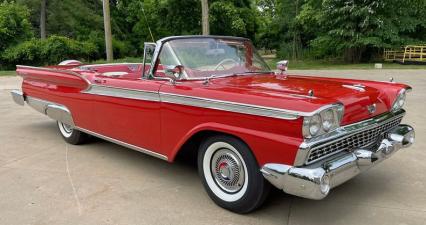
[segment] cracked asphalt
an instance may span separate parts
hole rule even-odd
[[[403,225],[426,224],[426,145],[424,141],[426,137],[426,70],[345,70],[325,71],[304,70],[306,71],[289,71],[289,73],[377,80],[387,80],[393,76],[397,82],[403,82],[412,86],[414,91],[408,94],[407,114],[403,121],[416,127],[416,142],[411,148],[402,150],[378,166],[334,189],[326,199],[319,201],[308,200],[288,195],[274,190],[264,206],[253,213],[245,215],[238,215],[219,208],[209,199],[202,186],[195,167],[182,160],[172,164],[108,142],[99,140],[80,146],[66,145],[57,131],[55,122],[27,106],[23,107],[15,104],[10,97],[9,90],[19,88],[21,79],[17,77],[0,77],[0,224],[10,225],[35,224],[67,224],[71,225],[80,224],[94,225],[109,224],[119,225],[144,224],[282,224],[303,225],[322,224],[326,225],[339,224],[370,224]]]

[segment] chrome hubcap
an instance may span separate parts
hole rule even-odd
[[[215,152],[212,158],[211,165],[211,171],[214,178],[219,187],[223,190],[231,193],[239,191],[242,187],[244,183],[245,179],[245,172],[242,165],[241,161],[237,155],[232,151],[228,149],[220,149]]]
[[[72,126],[67,124],[61,123],[61,125],[64,131],[69,134],[73,132],[73,130]]]

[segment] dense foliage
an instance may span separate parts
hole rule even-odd
[[[322,59],[327,58],[340,59],[349,62],[357,62],[361,60],[372,60],[386,48],[426,42],[426,0],[420,0],[283,0],[209,0],[210,34],[242,36],[252,39],[259,48],[276,50],[279,57],[296,59],[309,57]],[[36,65],[56,63],[61,59],[67,57],[90,59],[105,58],[105,49],[103,25],[102,0],[47,0],[46,23],[47,40],[40,40],[40,20],[41,0],[0,0],[0,66],[11,66],[15,64],[32,64]],[[114,57],[119,58],[124,57],[141,56],[144,42],[150,42],[166,36],[188,34],[201,34],[201,0],[109,0],[111,9]],[[61,53],[56,44],[64,46]]]
[[[302,24],[305,32],[312,30],[311,27],[318,27],[315,37],[311,42],[318,56],[322,57],[331,54],[338,55],[342,53],[346,61],[355,62],[359,62],[364,53],[376,49],[389,48],[395,46],[399,46],[410,43],[420,42],[425,40],[425,36],[418,36],[417,30],[425,29],[426,25],[425,12],[425,0],[383,0],[379,1],[375,0],[352,0],[348,1],[334,0],[324,0],[319,5],[317,0],[309,0],[303,7],[301,14],[297,18],[298,22]]]
[[[32,39],[9,48],[4,51],[0,59],[8,65],[27,64],[34,65],[57,64],[57,63],[67,59],[76,59],[89,60],[95,58],[98,51],[95,45],[89,42],[83,42],[70,39],[65,37],[52,35],[48,38],[43,40],[39,39]]]
[[[32,37],[32,28],[30,23],[28,19],[29,17],[29,10],[25,7],[21,5],[5,2],[0,3],[0,52],[6,48],[14,45],[20,42]]]

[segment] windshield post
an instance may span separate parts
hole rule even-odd
[[[252,59],[253,53],[252,46],[250,42],[244,42],[244,45],[246,49],[246,55],[245,53],[246,63],[247,68],[248,66],[252,66]]]
[[[152,42],[145,42],[144,45],[143,61],[142,78],[146,78],[145,72],[146,70],[146,64],[151,64],[152,58],[153,60],[153,56],[156,46],[156,44]],[[150,56],[149,63],[148,60],[148,56]]]

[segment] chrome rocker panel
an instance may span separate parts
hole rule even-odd
[[[315,164],[303,167],[297,167],[281,164],[266,164],[262,167],[261,171],[263,175],[271,184],[289,194],[311,199],[320,200],[327,196],[331,188],[333,188],[343,183],[388,158],[394,153],[400,149],[408,147],[414,142],[415,136],[415,131],[410,125],[400,125],[390,131],[387,136],[380,143],[375,151],[363,149],[357,149],[352,152],[343,152]]]

